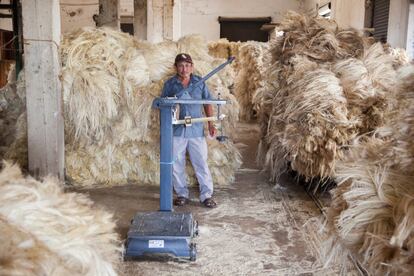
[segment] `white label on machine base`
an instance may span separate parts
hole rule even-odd
[[[164,248],[164,240],[149,240],[149,242],[148,247],[151,248]]]

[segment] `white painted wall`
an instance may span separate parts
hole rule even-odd
[[[410,1],[408,0],[390,0],[390,12],[388,25],[387,42],[393,47],[405,48],[407,43],[408,20]]]
[[[121,0],[120,3],[120,16],[124,16],[131,17],[134,15],[134,0]]]
[[[330,0],[304,0],[303,3],[304,8],[304,12],[308,14],[309,15],[316,15],[316,7],[318,6],[320,7],[332,1]]]
[[[99,14],[99,0],[60,0],[61,26],[61,30],[62,34],[68,32],[75,30],[82,27],[89,26],[95,26],[95,23],[92,18],[94,14]]]
[[[304,5],[305,11],[309,14],[316,14],[316,9],[317,5],[320,7],[330,2],[331,2],[331,18],[337,22],[339,26],[343,28],[347,28],[351,27],[353,28],[360,29],[364,28],[365,8],[365,0],[305,0]]]
[[[169,38],[178,39],[180,36],[195,33],[200,33],[209,40],[215,40],[219,39],[219,27],[218,16],[231,17],[264,17],[271,16],[273,21],[279,21],[287,10],[303,11],[305,0],[230,0],[164,0],[165,3],[170,1],[174,4],[172,13],[174,16],[171,23],[171,18],[167,18],[164,14],[170,14],[171,12],[163,12],[164,15],[157,14],[161,12],[157,7],[157,0],[148,1],[154,3],[154,9],[148,13],[148,28],[156,30],[163,29],[156,24],[162,24],[165,19],[165,26],[173,24],[173,33],[166,27],[162,34],[157,35],[153,34],[152,37],[148,37],[153,41],[160,41],[163,36]],[[61,16],[62,34],[84,26],[95,26],[92,16],[99,13],[98,0],[60,0],[61,6]],[[133,0],[120,0],[120,12],[121,16],[133,16]],[[152,14],[156,17],[151,19]],[[159,20],[161,16],[164,20]],[[181,5],[180,11],[178,10]]]
[[[10,18],[1,18],[0,21],[0,29],[5,30],[12,31],[13,29],[12,19]],[[10,4],[10,0],[3,0],[5,1],[1,1],[1,4]],[[8,11],[7,11],[7,13],[12,13]],[[4,10],[3,13],[6,13]]]
[[[303,10],[303,1],[301,0],[243,0],[181,0],[181,35],[186,35],[194,33],[200,33],[208,40],[218,40],[220,36],[220,25],[218,21],[218,16],[229,17],[272,17],[272,21],[276,22],[279,21],[288,10],[294,10],[296,11]]]
[[[364,28],[365,10],[365,0],[335,0],[331,2],[331,18],[337,22],[340,27],[345,28],[354,28],[359,30]]]
[[[414,3],[411,3],[409,7],[409,18],[407,36],[407,42],[406,46],[407,52],[411,59],[414,59]]]

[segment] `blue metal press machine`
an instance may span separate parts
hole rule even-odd
[[[190,92],[234,60],[234,57],[230,57],[227,61],[216,68],[195,84],[184,89],[173,98],[156,98],[153,102],[152,107],[160,110],[160,207],[159,211],[149,212],[136,212],[127,235],[125,257],[136,257],[150,255],[157,255],[164,254],[195,261],[197,253],[196,245],[192,238],[198,235],[198,225],[192,214],[188,212],[174,212],[172,201],[173,197],[172,176],[172,166],[174,161],[173,150],[173,124],[183,124],[190,125],[194,122],[219,121],[223,120],[225,115],[220,113],[220,106],[229,102],[221,99],[203,100],[186,99],[181,97],[186,91]],[[183,104],[212,104],[217,105],[217,116],[210,117],[196,118],[187,117],[183,120],[176,119],[177,107]],[[227,141],[227,137],[223,135],[223,129],[221,126],[221,135],[216,138],[221,142]]]

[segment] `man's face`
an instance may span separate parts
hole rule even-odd
[[[181,61],[183,62],[178,62],[176,66],[177,72],[178,75],[182,78],[189,78],[193,70],[193,64],[185,61]]]

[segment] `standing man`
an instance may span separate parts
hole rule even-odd
[[[186,164],[186,151],[188,150],[190,157],[199,185],[200,194],[199,198],[206,208],[213,208],[217,205],[212,197],[213,193],[213,184],[211,175],[207,161],[208,156],[207,145],[204,135],[204,126],[202,122],[194,123],[190,126],[180,125],[174,125],[173,132],[173,155],[176,159],[173,165],[173,187],[178,197],[174,201],[174,205],[183,206],[189,202],[189,192],[186,181],[186,174],[185,170]],[[205,83],[204,83],[192,89],[190,87],[202,78],[193,74],[193,62],[191,56],[182,52],[176,56],[174,65],[176,69],[177,74],[165,82],[161,97],[173,97],[189,86],[189,90],[180,95],[181,99],[210,99],[211,95]],[[180,105],[179,119],[184,119],[185,115],[194,118],[202,117],[202,109],[201,105]],[[204,112],[207,117],[213,116],[213,107],[210,105],[204,105]],[[208,121],[208,125],[209,135],[215,136],[216,130],[212,122]]]

